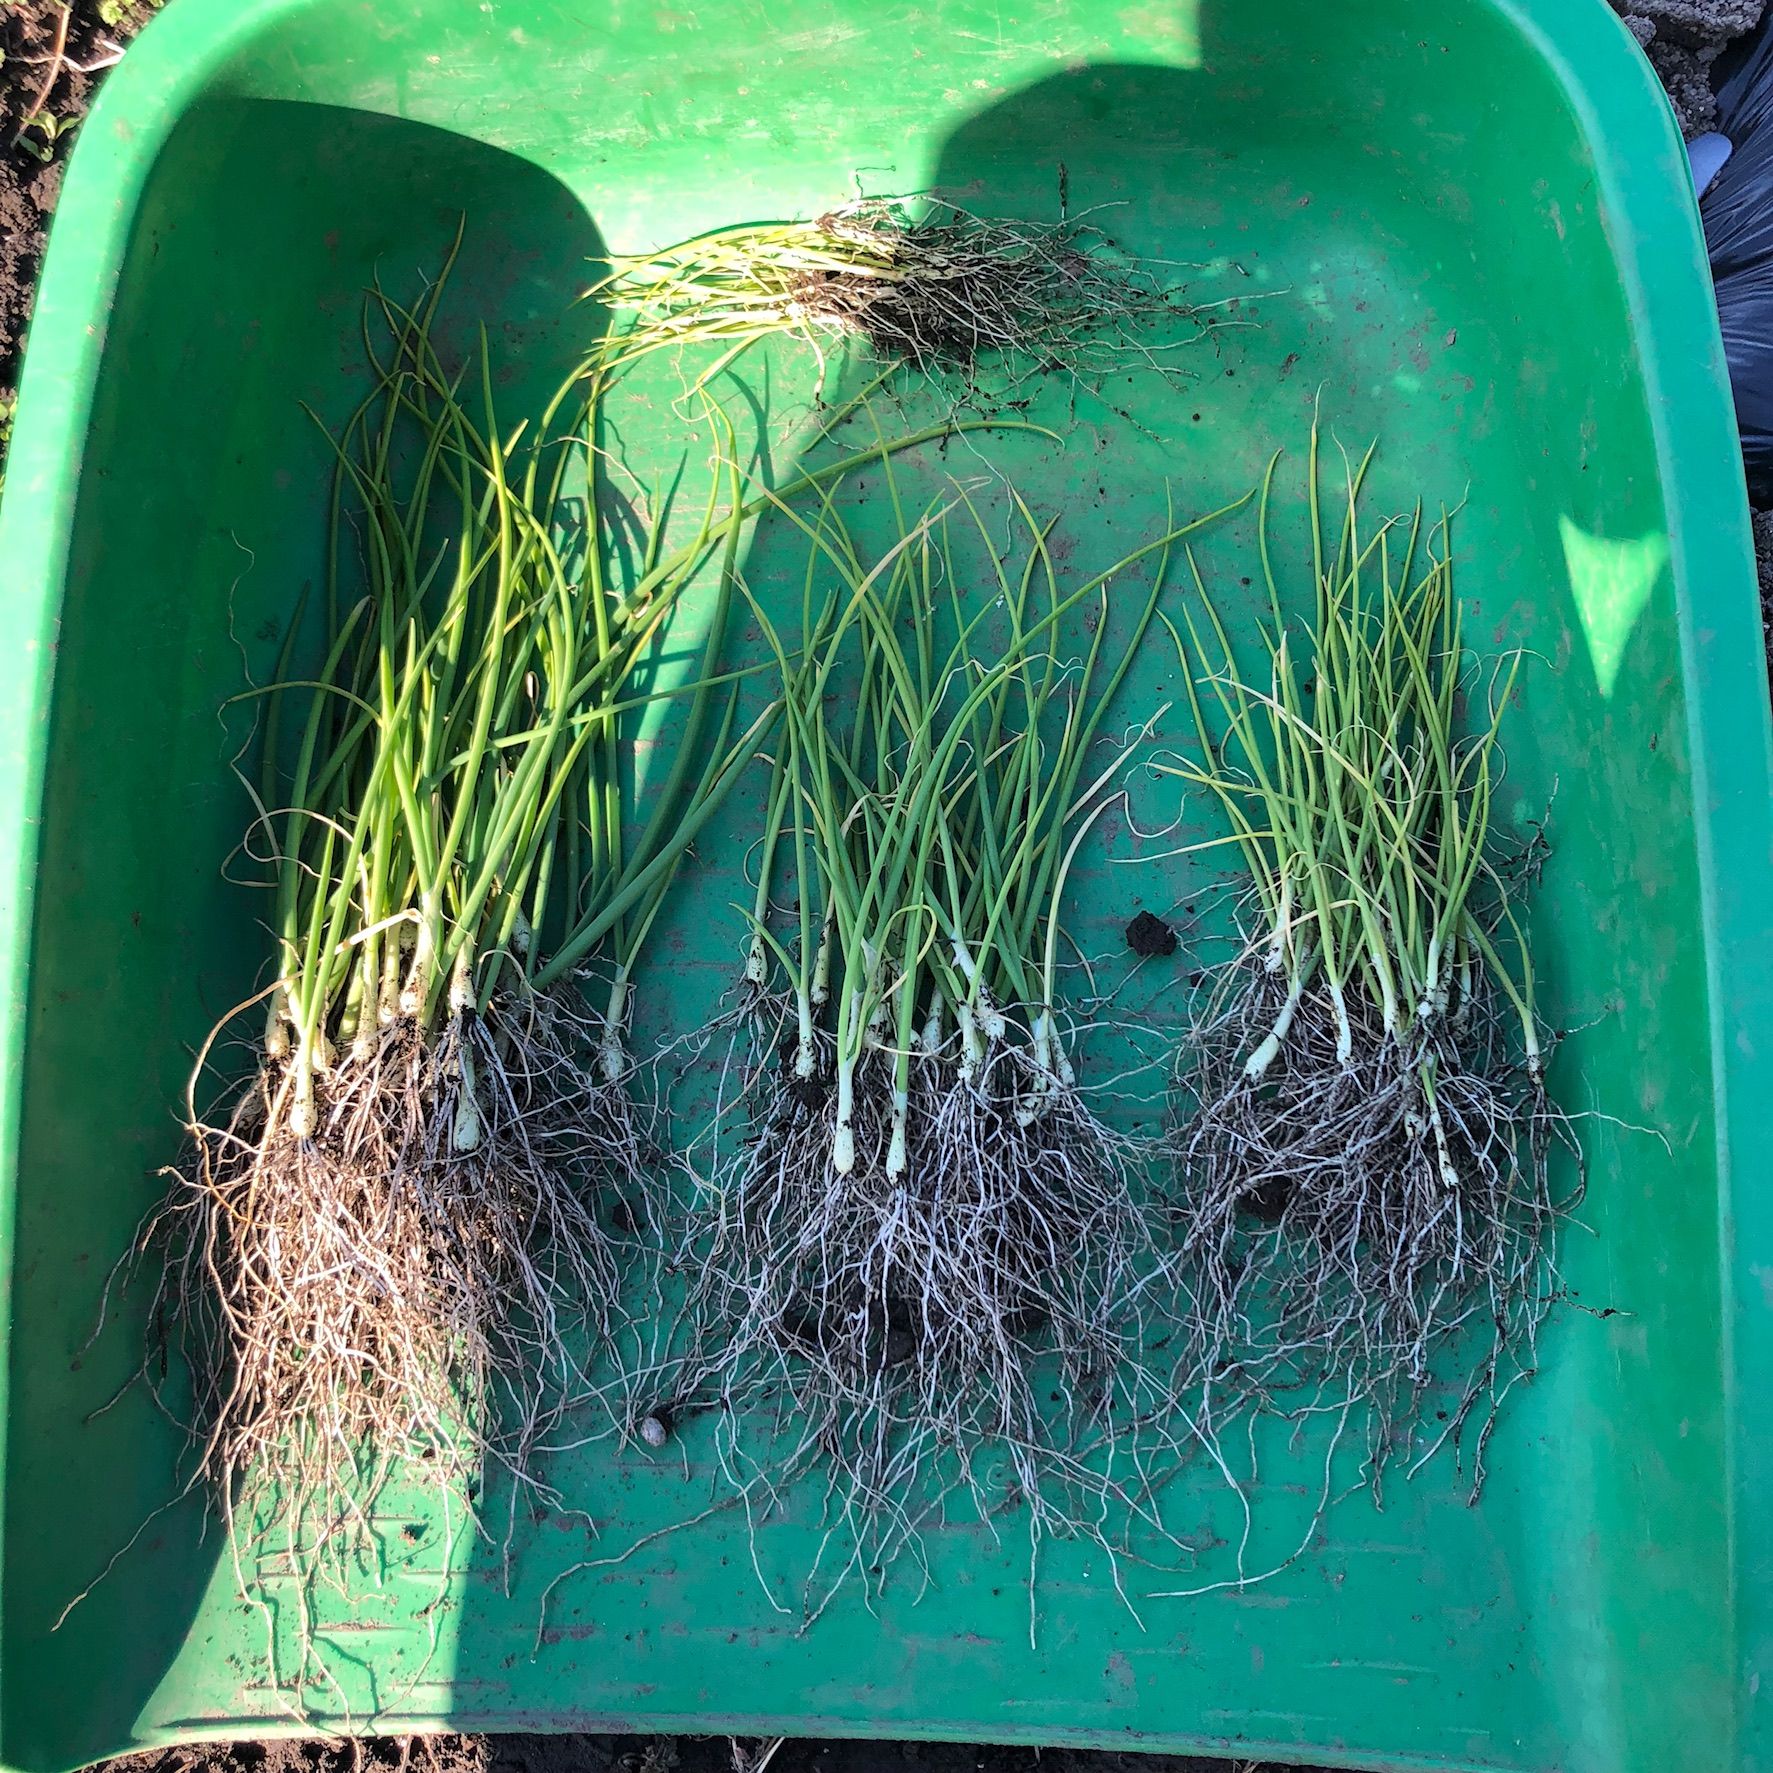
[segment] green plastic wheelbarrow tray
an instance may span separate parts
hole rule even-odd
[[[596,1554],[568,1514],[525,1533],[512,1567],[420,1511],[408,1560],[329,1619],[338,1694],[310,1696],[314,1720],[370,1726],[916,1736],[1171,1749],[1349,1766],[1667,1773],[1773,1766],[1763,1682],[1773,1661],[1773,853],[1766,688],[1741,470],[1682,143],[1646,66],[1600,0],[1004,0],[715,0],[176,0],[110,79],[75,152],[39,299],[0,526],[0,971],[7,992],[0,1097],[6,1334],[0,1760],[51,1773],[133,1745],[301,1730],[268,1674],[265,1632],[198,1497],[173,1507],[182,1438],[126,1380],[142,1343],[127,1313],[90,1341],[102,1285],[178,1148],[174,1110],[195,1043],[265,964],[257,904],[220,872],[243,822],[217,709],[270,660],[295,598],[320,567],[325,447],[299,403],[335,420],[357,399],[362,289],[428,272],[465,217],[454,300],[539,373],[595,258],[735,221],[814,214],[855,190],[948,189],[982,212],[1051,214],[1055,166],[1136,250],[1188,263],[1204,297],[1263,296],[1199,367],[1163,437],[1108,421],[1027,459],[1036,503],[1092,512],[1085,543],[1150,522],[1164,477],[1195,510],[1247,485],[1270,448],[1301,444],[1317,400],[1343,437],[1380,437],[1389,488],[1468,500],[1457,533],[1474,634],[1530,654],[1507,730],[1513,820],[1551,814],[1534,934],[1563,1045],[1556,1087],[1583,1119],[1590,1192],[1561,1258],[1569,1290],[1493,1437],[1481,1503],[1440,1466],[1337,1506],[1271,1580],[1127,1608],[1085,1548],[1051,1549],[1030,1633],[1027,1543],[956,1527],[929,1535],[930,1583],[841,1596],[810,1630],[756,1572],[743,1523],[726,1513],[544,1590]],[[614,1549],[691,1510],[684,1469],[595,1445],[558,1459],[553,1481]],[[727,890],[704,853],[678,916],[679,997],[711,1001],[736,964]],[[792,1512],[766,1530],[789,1552],[813,1530]],[[1115,909],[1100,883],[1079,896],[1085,923]]]

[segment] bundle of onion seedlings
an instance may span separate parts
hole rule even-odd
[[[1372,454],[1327,477],[1314,427],[1308,470],[1315,608],[1308,624],[1284,616],[1272,556],[1273,463],[1261,493],[1261,551],[1268,603],[1259,671],[1244,676],[1198,570],[1182,651],[1200,756],[1162,766],[1215,801],[1231,825],[1229,838],[1250,878],[1245,945],[1222,972],[1184,1061],[1191,1116],[1178,1134],[1182,1224],[1197,1283],[1196,1369],[1210,1426],[1253,1406],[1295,1413],[1370,1404],[1369,1457],[1375,1478],[1430,1396],[1447,1402],[1410,1456],[1419,1462],[1478,1415],[1471,1481],[1482,1484],[1484,1444],[1502,1394],[1533,1367],[1535,1335],[1555,1289],[1550,1235],[1564,1207],[1549,1171],[1553,1147],[1575,1144],[1543,1084],[1544,1043],[1530,955],[1513,904],[1525,872],[1499,851],[1493,824],[1501,719],[1519,659],[1481,673],[1465,655],[1446,517],[1365,522],[1360,501]]]
[[[1033,373],[1059,370],[1087,378],[1126,368],[1130,360],[1154,365],[1197,336],[1203,313],[1151,265],[1127,255],[1086,218],[1040,223],[983,218],[944,201],[873,198],[848,203],[809,222],[756,224],[724,229],[651,254],[617,258],[591,297],[632,315],[621,347],[629,359],[669,346],[695,342],[739,349],[762,337],[791,332],[809,341],[823,364],[826,341],[864,339],[879,356],[927,370],[958,369],[971,377],[982,357],[999,358],[1008,387]],[[1162,329],[1179,318],[1191,323],[1183,337],[1163,336]]]
[[[1133,749],[1094,745],[1154,613],[1173,546],[1200,524],[1171,529],[1074,589],[1062,589],[1044,523],[1016,499],[1009,519],[1021,542],[1000,552],[965,494],[911,522],[889,472],[884,477],[899,539],[870,561],[829,495],[814,518],[782,510],[809,541],[798,648],[790,649],[756,608],[781,660],[784,713],[762,846],[746,985],[765,1033],[749,1099],[751,1136],[713,1184],[702,1276],[699,1388],[721,1404],[730,1468],[742,1483],[816,1465],[826,1472],[835,1513],[807,1591],[813,1612],[853,1570],[874,1581],[958,1486],[988,1522],[1008,1504],[1025,1504],[1035,1533],[1089,1530],[1148,1501],[1132,1426],[1154,1253],[1131,1144],[1097,1116],[1077,1078],[1059,993],[1060,911],[1070,874]],[[982,573],[950,534],[955,523],[984,550]],[[792,909],[785,933],[771,926],[777,897]],[[1143,561],[1152,575],[1142,593],[1125,583]]]
[[[593,438],[602,379],[575,384],[568,426],[499,431],[487,355],[449,374],[431,341],[442,279],[413,310],[375,298],[387,334],[371,392],[338,439],[320,664],[300,679],[283,663],[262,698],[264,763],[250,851],[270,864],[277,976],[265,993],[257,1074],[204,1114],[193,1077],[187,1154],[143,1247],[166,1257],[153,1319],[184,1348],[195,1376],[202,1465],[230,1518],[261,1542],[275,1533],[303,1572],[342,1569],[372,1541],[370,1509],[400,1462],[465,1499],[489,1460],[531,1485],[536,1443],[578,1388],[616,1309],[622,1241],[649,1180],[622,1040],[634,970],[672,873],[775,717],[771,708],[735,737],[736,694],[716,672],[743,512],[718,506],[723,474],[691,539],[668,548],[660,513],[635,558],[604,532]],[[710,562],[719,574],[699,674],[688,686],[644,693],[684,587]],[[683,721],[674,764],[624,830],[638,794],[619,739],[625,716],[664,695]],[[575,536],[560,514],[587,513]]]

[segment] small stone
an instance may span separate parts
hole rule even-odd
[[[662,1409],[648,1414],[640,1425],[640,1436],[644,1443],[654,1449],[661,1449],[668,1443],[671,1433],[670,1415]]]

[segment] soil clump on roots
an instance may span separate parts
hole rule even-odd
[[[9,0],[0,10],[0,471],[4,466],[9,416],[18,381],[23,342],[51,214],[59,195],[66,156],[103,73],[121,57],[123,47],[157,10],[151,0],[137,0],[102,9],[90,0]]]
[[[819,217],[816,226],[829,240],[856,247],[860,260],[854,269],[817,269],[800,274],[791,285],[791,300],[813,321],[862,334],[880,357],[902,359],[921,369],[970,368],[983,353],[1014,353],[1048,369],[1067,366],[1112,338],[1124,346],[1132,326],[1191,310],[1147,272],[1128,263],[1097,229],[1078,223],[1037,224],[987,220],[944,202],[914,220],[896,202],[876,201],[850,205]]]
[[[1174,354],[1208,333],[1213,316],[1167,276],[1167,267],[1133,258],[1084,215],[1041,223],[981,217],[947,201],[881,197],[852,201],[811,221],[740,226],[616,263],[592,294],[632,317],[621,348],[634,358],[665,346],[703,342],[731,351],[770,334],[799,334],[821,355],[832,339],[864,340],[876,357],[930,374],[952,372],[971,397],[1007,403],[1030,377],[1059,373],[1091,384],[1138,366],[1174,374]]]

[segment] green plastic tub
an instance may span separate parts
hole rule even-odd
[[[521,403],[584,339],[587,261],[734,221],[813,214],[856,190],[946,189],[982,212],[1052,215],[1057,167],[1130,248],[1184,262],[1198,297],[1240,305],[1181,393],[1146,379],[1066,418],[1064,447],[1005,438],[1000,457],[1089,560],[1121,554],[1161,516],[1164,481],[1195,511],[1249,485],[1270,448],[1303,446],[1315,400],[1341,438],[1382,440],[1379,498],[1468,499],[1456,532],[1475,643],[1530,651],[1507,729],[1510,821],[1550,817],[1534,930],[1561,1048],[1555,1086],[1583,1120],[1591,1183],[1535,1381],[1508,1400],[1476,1508],[1449,1461],[1333,1508],[1276,1576],[1180,1600],[1137,1596],[1178,1582],[1131,1571],[1132,1608],[1084,1548],[1043,1549],[1031,1632],[1028,1540],[1015,1518],[931,1533],[928,1588],[895,1580],[872,1610],[851,1590],[804,1632],[793,1583],[816,1528],[817,1497],[793,1496],[750,1537],[731,1511],[618,1555],[708,1500],[707,1446],[691,1426],[667,1459],[591,1445],[554,1462],[566,1508],[520,1531],[512,1563],[419,1505],[382,1580],[321,1610],[337,1693],[310,1695],[314,1720],[341,1725],[919,1736],[1173,1749],[1344,1766],[1678,1773],[1773,1766],[1763,1681],[1773,1666],[1773,812],[1766,685],[1736,438],[1681,142],[1649,71],[1599,0],[590,0],[175,0],[110,80],[75,152],[39,301],[0,526],[0,1228],[5,1254],[4,1566],[0,1566],[0,1760],[51,1773],[130,1746],[300,1730],[266,1663],[290,1609],[244,1606],[222,1536],[177,1489],[178,1431],[123,1386],[142,1344],[133,1305],[90,1342],[102,1284],[178,1147],[174,1110],[194,1046],[265,963],[258,902],[220,874],[244,821],[221,702],[269,665],[294,598],[319,569],[326,453],[300,402],[336,421],[358,398],[360,294],[373,273],[410,290],[466,218],[451,314],[489,319]],[[705,1015],[736,969],[741,806],[703,846],[673,909],[654,1021]],[[1074,905],[1084,945],[1106,952],[1130,908],[1187,898],[1209,871],[1176,861],[1091,873]],[[1252,1571],[1293,1551],[1325,1452],[1310,1436],[1272,1450]],[[1235,1519],[1194,1471],[1176,1478],[1175,1508],[1201,1523],[1201,1583],[1225,1577]],[[663,395],[629,419],[628,447],[655,464],[673,460],[683,429]],[[908,474],[983,473],[975,459],[926,453]],[[804,398],[806,365],[786,352],[775,399]],[[1138,693],[1175,686],[1154,659]]]

